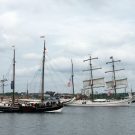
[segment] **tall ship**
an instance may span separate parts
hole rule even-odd
[[[42,77],[41,90],[41,98],[40,100],[26,99],[19,100],[15,99],[15,47],[13,51],[14,51],[13,56],[13,80],[11,82],[11,88],[13,91],[12,100],[11,102],[7,101],[9,102],[1,102],[0,105],[0,112],[15,113],[13,112],[18,113],[35,113],[52,112],[61,112],[63,108],[63,104],[58,100],[50,100],[52,101],[48,100],[46,101],[44,97],[44,77],[45,61],[45,39],[44,42],[43,54],[42,65],[42,72],[41,79]]]
[[[122,99],[117,99],[116,97],[117,93],[117,89],[127,88],[127,78],[117,79],[116,78],[116,72],[124,69],[115,70],[115,62],[119,62],[121,61],[116,61],[112,58],[114,57],[110,57],[111,61],[106,63],[107,64],[112,64],[112,69],[111,71],[107,71],[106,73],[111,72],[113,74],[112,79],[112,80],[106,82],[104,81],[104,77],[94,78],[93,71],[100,69],[102,68],[94,68],[92,62],[94,60],[99,58],[97,57],[94,58],[90,56],[89,59],[84,60],[84,62],[89,61],[89,69],[87,70],[83,70],[89,72],[89,79],[83,81],[83,87],[82,92],[83,94],[88,96],[90,98],[88,99],[84,99],[78,100],[74,97],[71,101],[68,102],[64,105],[71,106],[104,106],[129,106],[131,103],[132,99],[133,98],[129,96],[129,97]],[[94,90],[96,89],[100,89],[101,87],[105,87],[106,84],[106,86],[108,91],[113,91],[114,93],[114,98],[110,99],[105,98],[103,99],[95,99],[94,96]]]

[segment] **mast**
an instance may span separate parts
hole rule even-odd
[[[45,49],[46,51],[45,44],[45,38],[44,40],[44,44],[43,55],[42,68],[42,76],[41,89],[41,101],[43,104],[44,100],[44,75],[45,61]],[[43,38],[44,38],[44,36],[40,37]]]
[[[91,55],[89,59],[84,60],[84,62],[87,61],[91,62],[89,63],[90,69],[89,68],[90,72],[90,78],[91,82],[88,82],[91,84],[89,84],[91,88],[91,100],[93,101],[94,100],[93,91],[93,77],[92,66],[92,62],[91,64],[92,59],[93,59],[95,58],[91,58]],[[97,58],[96,57],[96,59],[97,59]]]
[[[14,105],[15,99],[15,48],[16,47],[12,46],[14,48],[13,51],[13,81],[11,83],[11,89],[13,89],[12,102],[13,106]]]
[[[27,84],[27,100],[29,98],[28,91],[28,81]]]
[[[90,55],[89,59],[84,60],[84,62],[87,61],[89,61],[89,70],[83,70],[86,71],[90,71],[90,79],[89,80],[85,80],[84,83],[87,83],[84,85],[90,86],[91,92],[91,99],[93,103],[94,99],[94,97],[93,93],[94,95],[93,88],[95,87],[92,87],[96,84],[92,82],[94,82],[98,80],[99,79],[99,81],[103,81],[101,80],[104,78],[93,79],[93,70],[100,69],[102,68],[93,68],[92,64],[92,60],[97,59],[98,59],[98,57],[92,58]]]
[[[3,97],[4,95],[4,75],[3,78],[3,82],[2,86],[3,92]]]
[[[72,70],[72,85],[73,95],[73,97],[75,93],[74,92],[74,73],[73,66],[73,62],[71,58]]]
[[[109,84],[110,83],[113,83],[111,84],[113,89],[114,89],[115,95],[115,99],[117,94],[116,88],[117,90],[117,82],[120,86],[120,80],[122,84],[122,81],[126,81],[127,79],[128,78],[117,80],[116,79],[116,73],[114,72],[118,71],[123,70],[125,69],[117,69],[116,71],[115,66],[116,61],[117,62],[121,62],[121,60],[114,60],[113,56],[110,57],[111,61],[112,62],[106,62],[106,64],[112,64],[112,70],[110,71],[105,72],[105,73],[112,72],[113,78],[112,82],[111,81],[109,82],[105,82]],[[122,85],[124,85],[123,83]],[[119,81],[119,82],[118,83],[118,81]],[[122,88],[123,88],[123,87],[122,86]],[[124,88],[125,88],[125,87],[124,86]]]

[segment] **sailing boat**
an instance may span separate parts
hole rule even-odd
[[[41,100],[31,100],[27,99],[27,100],[28,101],[24,100],[19,101],[19,99],[16,103],[15,98],[15,94],[14,96],[15,90],[15,47],[14,49],[13,66],[13,81],[11,81],[11,89],[13,89],[12,103],[8,102],[10,103],[1,103],[0,106],[0,111],[2,112],[15,113],[13,112],[22,113],[35,113],[52,112],[61,112],[63,107],[63,104],[58,101],[45,101],[44,98],[44,74],[45,58],[45,39],[44,42],[44,48],[43,53],[42,70],[42,83],[41,96]]]
[[[131,98],[126,99],[122,100],[112,99],[111,100],[105,99],[94,99],[94,89],[97,88],[104,87],[104,78],[102,77],[98,78],[94,78],[93,75],[93,70],[102,69],[100,68],[93,68],[92,61],[92,60],[97,59],[99,58],[95,57],[97,58],[92,58],[90,55],[90,58],[86,60],[84,60],[84,62],[87,61],[91,62],[89,63],[90,67],[89,70],[84,70],[86,71],[90,71],[90,79],[86,80],[83,81],[83,88],[84,86],[83,91],[84,93],[88,93],[90,98],[91,99],[83,100],[78,100],[74,98],[69,102],[65,104],[68,106],[129,106],[131,102]],[[116,80],[114,77],[114,80],[109,82],[106,82],[106,84],[111,85],[109,84],[114,84],[114,87],[112,88],[116,88],[113,90],[116,90],[117,87],[116,86],[120,84],[120,83],[124,85],[124,83],[126,79]],[[113,62],[109,62],[114,64],[114,62],[113,58],[112,61]],[[114,65],[113,66],[113,71],[115,71],[114,69]],[[114,82],[116,83],[113,83]]]

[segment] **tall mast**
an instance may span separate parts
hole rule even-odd
[[[27,83],[27,100],[29,97],[28,93],[29,95],[28,90],[28,81]]]
[[[15,47],[13,45],[14,50],[13,48],[13,80],[11,86],[12,84],[13,94],[12,99],[12,103],[14,106],[15,98],[15,94],[14,96],[15,92]]]
[[[3,84],[2,84],[3,96],[4,98],[4,75],[3,77]]]
[[[94,59],[98,59],[98,57],[92,58],[90,55],[90,58],[83,61],[86,62],[84,61],[89,61],[90,63],[89,62],[90,69],[88,70],[83,70],[86,71],[90,71],[90,79],[89,84],[91,91],[91,100],[93,101],[94,100],[93,91],[93,70],[94,70],[96,69],[94,69],[93,69],[92,65],[92,60]],[[101,69],[99,68],[95,68],[97,69]]]
[[[42,68],[42,80],[41,84],[42,82],[41,86],[42,84],[41,89],[41,102],[44,102],[44,74],[45,60],[45,48],[46,50],[45,45],[45,39],[44,40],[44,44],[43,55]],[[46,37],[42,36],[41,38],[45,38]]]
[[[108,71],[104,73],[112,72],[113,76],[113,87],[115,94],[115,98],[117,93],[116,91],[117,87],[116,89],[116,73],[114,72],[118,71],[123,70],[125,69],[120,69],[116,70],[115,67],[115,63],[117,62],[121,62],[121,60],[117,60],[115,61],[113,57],[113,56],[110,57],[111,61],[111,62],[106,62],[106,64],[110,64],[111,63],[112,65],[112,71]]]
[[[73,97],[75,93],[74,92],[74,73],[73,66],[73,62],[71,58],[72,70],[72,85],[73,95]]]

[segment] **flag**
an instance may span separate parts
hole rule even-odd
[[[11,89],[14,89],[14,81],[11,81]]]

